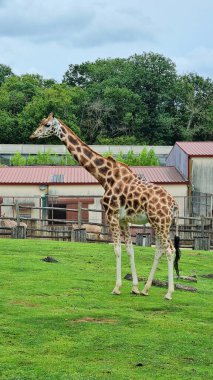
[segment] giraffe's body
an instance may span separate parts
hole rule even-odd
[[[134,259],[134,252],[129,229],[129,223],[138,224],[144,224],[148,222],[152,225],[156,236],[156,253],[152,269],[142,294],[147,296],[159,259],[164,251],[167,255],[169,276],[168,281],[168,292],[165,298],[170,299],[174,290],[173,277],[173,263],[174,247],[169,235],[174,211],[178,209],[177,203],[171,195],[162,187],[151,183],[146,183],[134,174],[128,166],[122,163],[116,161],[111,157],[106,158],[95,152],[83,142],[60,120],[55,118],[51,113],[47,119],[43,119],[39,127],[31,136],[31,138],[44,138],[54,134],[65,144],[67,148],[77,161],[82,165],[94,176],[103,187],[105,191],[102,201],[113,237],[117,271],[116,285],[113,291],[114,294],[120,294],[121,280],[121,236],[123,234],[131,264],[133,283],[132,293],[139,294],[137,277]]]

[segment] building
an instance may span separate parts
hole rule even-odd
[[[198,191],[204,193],[213,193],[213,142],[176,142],[169,155],[166,161],[166,166],[175,166],[179,172],[183,175],[186,180],[189,181],[190,191]]]
[[[176,142],[169,155],[166,161],[166,165],[170,165],[175,166],[180,173],[181,173],[188,183],[188,193],[189,197],[192,197],[192,208],[191,212],[194,214],[212,216],[213,204],[213,142]],[[200,200],[198,203],[198,197]]]
[[[104,192],[104,190],[94,177],[81,166],[42,166],[30,167],[0,167],[0,197],[4,206],[1,206],[1,213],[15,217],[15,210],[14,205],[16,200],[22,207],[20,208],[21,216],[35,218],[41,217],[42,207],[48,206],[57,206],[57,208],[78,209],[78,203],[81,202],[83,209],[83,217],[84,221],[97,222],[101,222],[102,214],[89,210],[101,210],[101,205],[100,200]],[[163,186],[172,195],[176,197],[180,205],[181,211],[183,214],[183,206],[182,201],[187,195],[187,182],[175,167],[170,167],[132,167],[132,170],[140,177],[146,180]],[[61,219],[77,220],[77,213],[68,210],[60,213],[60,210],[55,210],[54,218]],[[31,209],[30,206],[35,207],[41,207],[41,209]]]

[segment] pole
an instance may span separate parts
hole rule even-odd
[[[82,209],[81,211],[82,207],[82,203],[80,202],[78,202],[78,228],[81,228],[82,220]]]
[[[17,227],[18,226],[20,226],[20,220],[19,205],[17,199],[15,202],[16,214]]]

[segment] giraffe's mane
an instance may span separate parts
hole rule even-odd
[[[125,167],[129,172],[133,173],[129,166],[126,164],[122,162],[118,161],[111,156],[108,156],[107,159],[114,163],[114,164],[119,166],[121,167]]]
[[[128,165],[122,162],[116,160],[111,156],[107,156],[109,157],[105,157],[108,160],[114,163],[114,165],[117,165],[121,167],[125,167],[130,173],[134,174],[133,172]],[[60,119],[58,118],[57,120],[67,129],[69,129],[76,138],[86,147],[88,147],[76,134]],[[96,152],[90,147],[89,149],[95,154],[99,156],[103,157],[105,156],[103,156]]]
[[[88,145],[83,141],[81,139],[76,133],[72,131],[72,129],[65,124],[61,119],[57,118],[58,121],[67,129],[72,132],[72,133],[81,143],[81,144],[90,149],[90,151],[91,151],[95,154],[99,156],[101,156],[100,154],[96,152],[92,149],[90,148],[92,147],[88,147]]]

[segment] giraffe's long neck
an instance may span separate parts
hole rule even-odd
[[[112,167],[111,159],[105,158],[94,151],[87,145],[68,127],[60,120],[58,120],[58,124],[57,129],[55,133],[59,138],[66,146],[68,150],[79,163],[89,172],[94,176],[103,187],[105,187],[106,181],[108,174]]]

